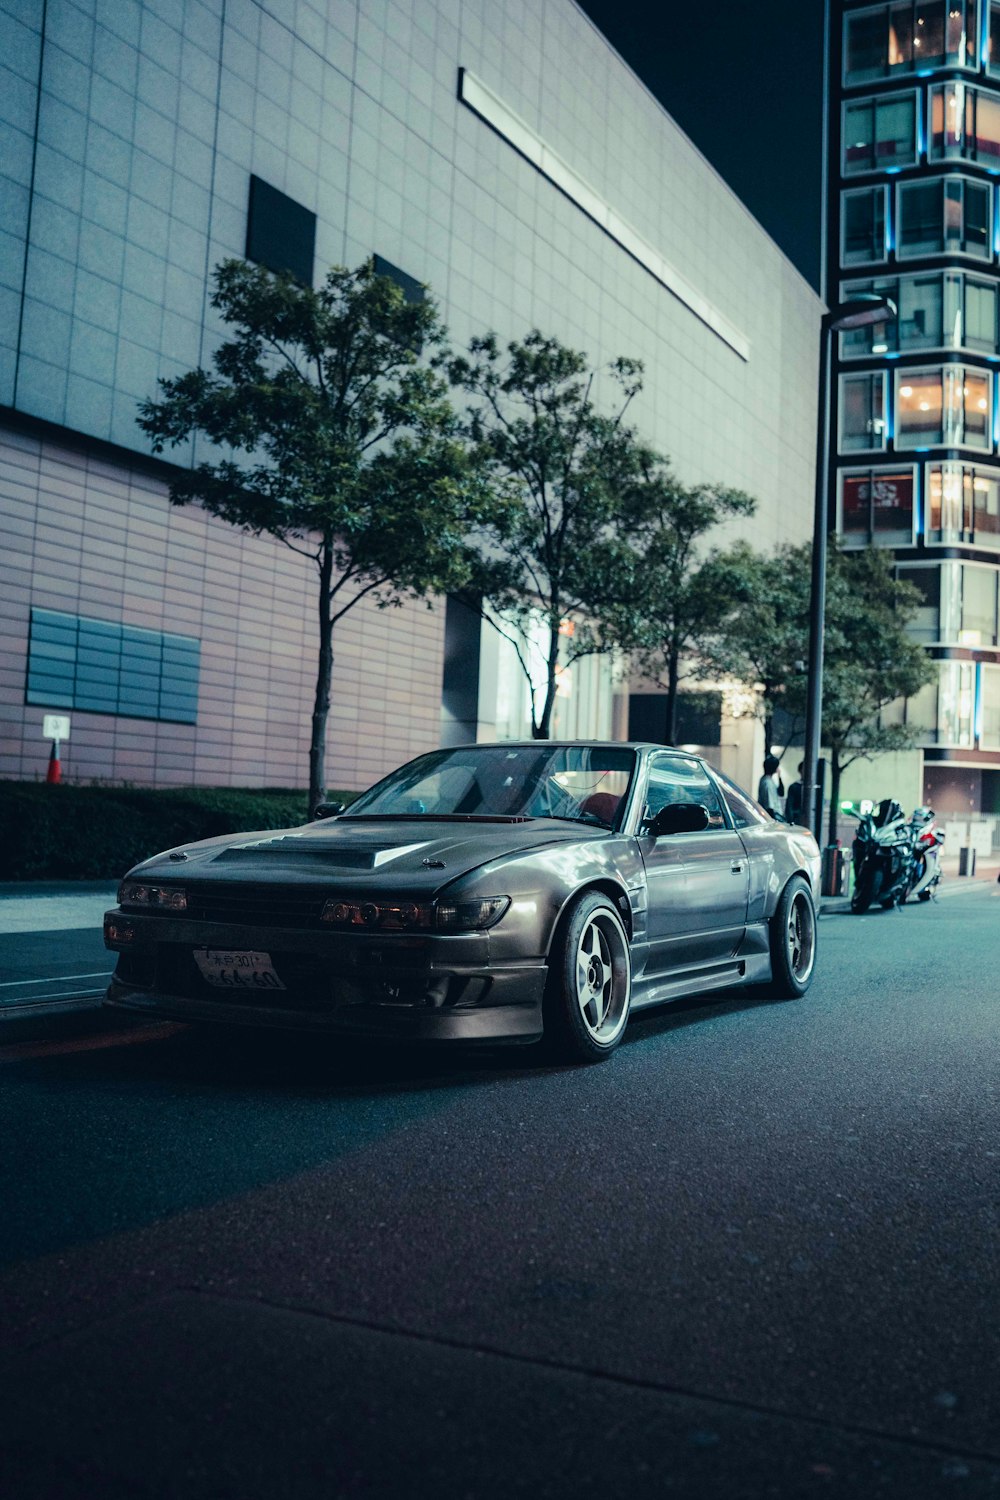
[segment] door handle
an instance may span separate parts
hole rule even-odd
[[[743,868],[741,861],[733,861],[731,864],[731,873],[741,873]]]

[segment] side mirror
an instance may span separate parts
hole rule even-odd
[[[689,832],[701,831],[709,826],[710,816],[707,808],[701,804],[683,803],[671,803],[663,807],[646,825],[647,830],[655,838],[667,835]]]
[[[342,802],[320,802],[315,807],[313,813],[314,819],[318,820],[335,817],[342,813],[345,809],[345,804]]]

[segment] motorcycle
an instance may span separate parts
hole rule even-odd
[[[936,889],[941,879],[940,853],[945,837],[944,831],[937,826],[933,809],[924,805],[916,808],[910,819],[911,837],[914,859],[913,878],[906,896],[914,896],[921,901],[928,901],[936,897]]]
[[[843,809],[858,820],[858,829],[853,845],[854,890],[851,899],[851,911],[861,915],[877,900],[886,909],[901,903],[915,885],[914,872],[916,864],[911,825],[897,800],[886,798],[870,810],[858,812],[850,808]]]

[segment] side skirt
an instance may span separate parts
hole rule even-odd
[[[689,968],[670,975],[660,975],[653,979],[637,981],[633,989],[632,1010],[636,1011],[668,1001],[702,993],[754,984],[765,984],[772,978],[769,952],[752,952],[721,963]]]

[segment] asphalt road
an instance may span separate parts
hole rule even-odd
[[[12,1045],[0,1052],[0,1494],[13,1500],[228,1500],[284,1497],[613,1497],[1000,1496],[998,1229],[998,895],[983,885],[928,908],[822,919],[819,976],[805,1001],[781,1004],[748,996],[687,1003],[634,1023],[616,1058],[596,1068],[545,1069],[522,1054],[406,1055],[273,1035],[216,1038],[173,1025]]]

